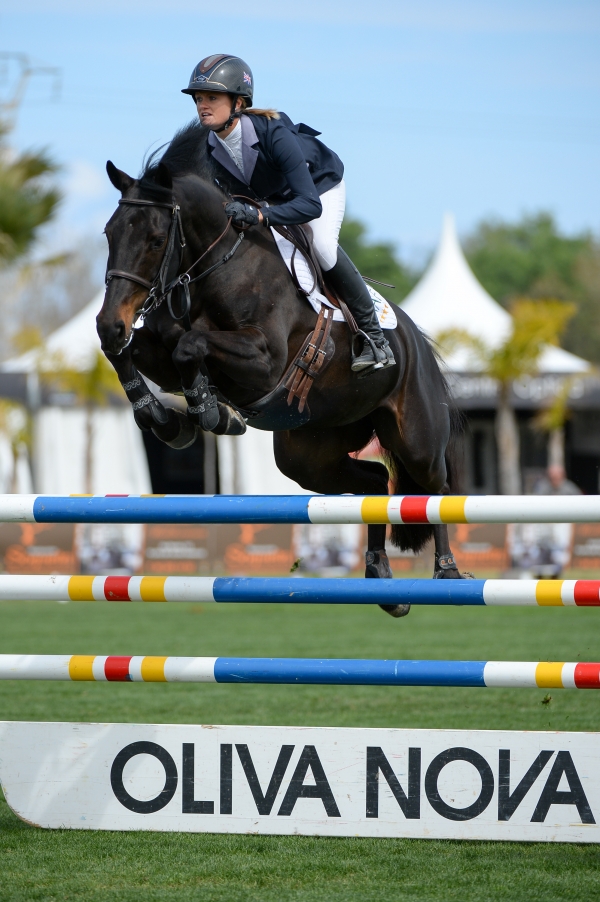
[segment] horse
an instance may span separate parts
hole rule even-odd
[[[178,449],[193,443],[199,427],[219,433],[242,433],[248,424],[273,431],[274,455],[279,470],[307,491],[329,494],[388,495],[390,480],[394,494],[446,494],[456,491],[459,418],[431,342],[399,307],[394,307],[398,327],[387,332],[397,364],[361,378],[350,370],[353,337],[346,323],[331,322],[328,341],[336,350],[314,380],[304,412],[276,402],[283,378],[315,328],[316,313],[299,295],[270,230],[258,225],[236,234],[223,209],[230,196],[249,191],[214,163],[207,148],[207,130],[192,122],[146,161],[140,177],[134,178],[107,162],[110,182],[122,193],[119,205],[105,228],[109,248],[106,293],[96,322],[102,348],[130,399],[138,426]],[[435,546],[434,578],[463,578],[452,556],[446,525],[393,524],[390,541],[400,549],[418,553],[433,535]],[[365,577],[392,578],[386,550],[386,525],[369,524]],[[144,376],[168,392],[184,392],[188,402],[187,414],[166,407],[149,391]],[[386,464],[357,457],[375,436],[383,450]],[[219,402],[208,414],[201,403],[209,395],[213,385]],[[409,605],[381,606],[395,617],[405,615]]]

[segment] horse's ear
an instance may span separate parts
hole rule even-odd
[[[161,161],[158,166],[155,175],[155,180],[156,184],[169,190],[172,189],[172,176],[170,171],[166,164]]]
[[[120,170],[109,160],[106,165],[107,174],[113,186],[123,194],[133,185],[135,180],[124,172]]]

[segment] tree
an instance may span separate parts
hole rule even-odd
[[[574,306],[555,299],[541,299],[537,301],[525,297],[514,302],[511,308],[513,320],[511,333],[503,343],[492,349],[481,340],[462,330],[449,330],[439,335],[438,340],[444,350],[451,351],[458,347],[468,348],[474,359],[474,367],[497,381],[499,390],[495,426],[498,455],[500,490],[503,494],[521,494],[520,461],[520,446],[518,424],[511,403],[511,387],[515,380],[535,373],[545,346],[556,344],[574,310]]]
[[[57,167],[46,151],[27,151],[21,154],[12,153],[6,142],[7,128],[0,123],[0,265],[6,265],[27,254],[36,239],[39,229],[53,217],[61,198],[59,191],[48,183],[48,177],[57,172]]]
[[[348,217],[343,223],[340,233],[340,243],[362,275],[394,285],[396,289],[390,289],[375,285],[374,286],[381,294],[394,303],[400,304],[417,281],[417,276],[396,258],[394,246],[390,243],[384,242],[370,243],[366,238],[367,228],[359,221]]]
[[[516,223],[508,223],[492,220],[481,222],[465,243],[466,256],[477,278],[497,301],[507,307],[519,296],[534,298],[552,297],[577,304],[577,309],[564,335],[563,344],[565,348],[594,362],[600,362],[600,242],[589,233],[584,232],[570,237],[561,235],[553,218],[549,213],[542,212],[532,216],[526,216]]]

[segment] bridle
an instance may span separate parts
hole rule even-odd
[[[238,249],[244,237],[244,230],[240,231],[238,238],[232,248],[218,261],[206,270],[194,277],[190,276],[191,271],[212,251],[227,234],[231,226],[230,217],[224,230],[184,273],[177,274],[186,242],[181,219],[180,207],[175,201],[169,203],[140,199],[129,199],[121,198],[118,205],[132,205],[158,207],[170,209],[172,214],[164,255],[157,274],[152,282],[134,274],[125,271],[112,269],[107,271],[105,281],[106,287],[113,278],[127,279],[148,289],[149,293],[144,303],[134,315],[133,326],[140,317],[145,317],[159,307],[166,297],[170,316],[177,321],[181,321],[187,332],[191,330],[190,312],[191,306],[190,284],[202,280],[219,267],[228,262]],[[185,301],[182,313],[175,314],[172,304],[172,292],[183,289]],[[177,233],[179,236],[179,246],[175,257]],[[126,346],[131,342],[133,335],[133,328]],[[169,278],[174,269],[175,275]]]

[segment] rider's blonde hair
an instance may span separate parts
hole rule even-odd
[[[255,115],[262,116],[268,119],[279,119],[280,115],[277,110],[270,108],[253,108],[255,107],[248,108],[247,102],[245,98],[241,97],[241,111],[251,115]]]

